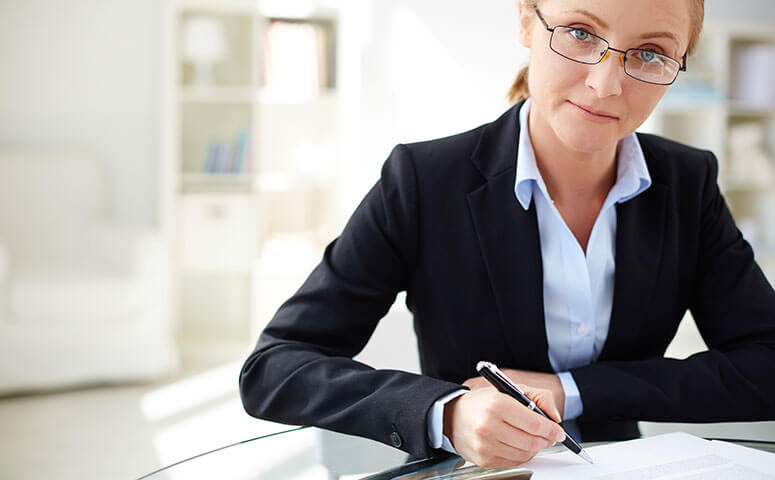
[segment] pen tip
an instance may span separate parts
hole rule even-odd
[[[592,464],[594,464],[594,462],[589,454],[583,449],[579,452],[579,456],[589,463]]]

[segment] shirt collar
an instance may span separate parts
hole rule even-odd
[[[618,160],[617,167],[617,179],[608,196],[604,206],[614,202],[619,203],[625,202],[635,197],[650,187],[652,182],[640,144],[634,132],[620,140],[617,149]],[[548,191],[538,168],[528,126],[528,115],[532,101],[529,97],[521,107],[519,114],[520,127],[518,145],[515,191],[516,197],[525,210],[529,208],[534,190],[534,184],[549,199]]]

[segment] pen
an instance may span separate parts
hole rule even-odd
[[[539,408],[534,401],[529,398],[525,393],[504,374],[499,370],[497,366],[489,362],[479,361],[476,367],[477,372],[492,384],[497,390],[514,398],[530,409],[550,420],[554,421]],[[578,455],[590,464],[594,463],[592,459],[589,455],[566,431],[566,437],[562,444],[572,452]]]

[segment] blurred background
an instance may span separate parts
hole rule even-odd
[[[509,106],[504,96],[528,54],[517,42],[516,0],[132,0],[0,0],[0,417],[0,432],[16,441],[0,450],[0,478],[132,478],[200,451],[283,428],[245,415],[236,392],[238,369],[273,313],[301,284],[377,177],[382,163],[394,145],[461,132],[497,118]],[[719,181],[736,219],[769,277],[775,276],[775,11],[770,0],[706,0],[706,22],[699,52],[642,129],[715,151],[721,166]],[[360,358],[378,366],[418,370],[410,317],[400,297]],[[688,316],[668,354],[681,358],[705,347]]]

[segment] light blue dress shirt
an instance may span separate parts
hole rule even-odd
[[[565,396],[563,420],[576,419],[584,410],[578,389],[569,369],[590,364],[597,360],[607,337],[613,300],[615,261],[615,241],[617,221],[615,205],[633,198],[649,188],[651,180],[640,145],[634,133],[620,140],[617,150],[617,180],[608,195],[596,219],[588,242],[586,254],[554,205],[537,165],[527,122],[531,102],[528,98],[519,111],[520,128],[515,189],[516,199],[526,211],[535,200],[543,268],[543,297],[549,360],[561,383]],[[452,445],[443,433],[443,406],[467,390],[459,390],[439,399],[429,412],[427,420],[429,440],[433,448],[441,448],[454,452]]]

